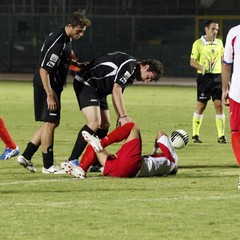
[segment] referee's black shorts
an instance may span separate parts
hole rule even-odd
[[[107,97],[105,96],[99,96],[95,88],[89,85],[84,84],[84,83],[74,79],[73,83],[74,91],[75,91],[79,106],[80,110],[81,110],[86,107],[93,106],[98,106],[103,110],[108,110],[109,108],[108,109]]]
[[[221,100],[222,96],[221,78],[221,74],[216,74],[206,73],[205,75],[199,74],[198,73],[197,80],[197,101],[202,102],[204,102],[202,103],[209,101],[212,97],[212,101],[219,100]]]

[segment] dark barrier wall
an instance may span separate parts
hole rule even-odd
[[[166,67],[166,74],[169,76],[190,76],[195,73],[189,67],[189,57],[192,43],[195,36],[195,18],[191,17],[151,17],[146,16],[142,17],[136,16],[88,16],[92,21],[92,25],[86,32],[85,36],[78,41],[73,41],[73,47],[79,59],[86,61],[103,53],[117,50],[129,53],[140,59],[145,58],[153,58],[160,59]],[[3,29],[0,33],[0,42],[1,46],[0,57],[0,72],[33,72],[39,56],[39,52],[44,39],[51,31],[63,24],[62,16],[56,15],[23,15],[15,14],[11,15],[0,16],[0,29]]]

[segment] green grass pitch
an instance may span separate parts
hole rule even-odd
[[[239,210],[240,192],[237,188],[239,171],[231,149],[228,111],[225,107],[226,119],[226,135],[229,143],[225,145],[217,144],[217,133],[215,123],[215,115],[212,102],[209,103],[205,113],[201,131],[202,144],[194,144],[190,141],[186,148],[177,151],[179,158],[179,170],[178,175],[158,178],[122,179],[102,177],[100,173],[89,173],[87,179],[81,180],[68,175],[45,175],[41,173],[42,162],[40,148],[33,159],[37,171],[34,175],[16,164],[16,158],[0,162],[0,239],[48,240],[55,239],[59,240],[72,239],[131,239],[182,239],[186,240],[217,239],[239,240],[240,226],[240,215]],[[161,129],[169,133],[173,130],[181,128],[188,132],[190,139],[192,117],[196,100],[196,90],[192,87],[135,86],[125,89],[124,98],[128,113],[137,123],[141,130],[143,141],[143,154],[151,153],[153,145],[153,139],[157,130]],[[10,133],[22,151],[32,136],[39,124],[34,121],[33,108],[32,82],[20,82],[0,81],[0,113],[4,120]],[[80,127],[85,123],[82,113],[78,109],[76,98],[70,82],[62,94],[62,117],[60,126],[56,129],[54,150],[55,156],[55,164],[59,164],[68,158]],[[109,97],[112,124],[111,129],[115,126],[116,119]],[[0,141],[0,151],[4,151],[4,144]],[[112,146],[114,152],[120,145]]]

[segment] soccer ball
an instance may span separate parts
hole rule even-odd
[[[179,130],[174,130],[171,134],[170,139],[172,146],[177,149],[181,149],[185,147],[188,143],[189,139],[187,132],[181,129],[177,129]]]

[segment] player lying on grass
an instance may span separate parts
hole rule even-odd
[[[75,166],[70,162],[63,162],[61,165],[65,172],[79,178],[85,178],[88,168],[95,162],[95,153],[99,161],[103,167],[103,175],[105,176],[129,178],[136,177],[144,177],[161,176],[171,174],[176,174],[178,169],[178,158],[166,133],[160,130],[155,137],[154,144],[153,153],[149,155],[141,155],[142,151],[142,143],[140,131],[133,121],[122,126],[118,127],[101,140],[91,135],[87,131],[83,131],[82,135],[89,145],[80,162],[79,166]],[[109,153],[106,147],[114,143],[120,142],[124,140],[125,141],[119,150],[115,154]]]

